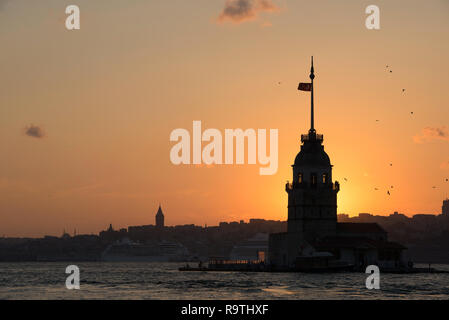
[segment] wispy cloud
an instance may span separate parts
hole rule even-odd
[[[429,142],[434,140],[438,140],[449,141],[449,131],[447,127],[446,126],[443,126],[439,127],[426,127],[422,129],[421,133],[414,136],[413,138],[416,144],[417,143],[422,143]]]
[[[25,134],[28,136],[35,138],[44,138],[45,136],[43,129],[38,126],[31,124],[25,128]]]
[[[259,13],[264,12],[274,12],[279,11],[279,7],[278,7],[270,0],[226,0],[224,9],[221,13],[218,18],[218,22],[222,23],[228,21],[237,24],[257,19]]]

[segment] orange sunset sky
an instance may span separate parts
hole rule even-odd
[[[247,6],[238,10],[232,0],[174,0],[164,1],[132,0],[0,0],[0,236],[26,236],[59,235],[63,232],[97,233],[112,223],[115,228],[153,223],[158,204],[162,204],[167,225],[183,224],[214,225],[218,222],[254,218],[285,220],[287,212],[286,180],[291,180],[291,166],[300,146],[300,134],[309,130],[310,94],[296,90],[299,81],[308,82],[311,54],[315,62],[315,84],[316,128],[324,137],[324,145],[333,165],[333,177],[342,184],[338,197],[338,212],[353,215],[363,212],[386,215],[396,211],[409,215],[420,213],[440,214],[443,199],[449,196],[449,66],[449,0],[358,1],[239,0]],[[175,166],[170,161],[170,132],[178,127],[192,131],[192,120],[201,120],[204,128],[279,129],[279,169],[274,176],[259,176],[259,165]],[[76,3],[81,9],[81,30],[69,31],[65,29],[65,7]],[[372,3],[380,7],[380,31],[365,28],[365,8]]]

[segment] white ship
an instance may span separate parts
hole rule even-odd
[[[126,238],[109,245],[102,253],[101,258],[102,261],[109,261],[132,262],[136,261],[149,262],[183,262],[189,260],[189,253],[186,247],[179,243],[173,242],[163,241],[156,243],[147,243],[145,244],[133,242]]]

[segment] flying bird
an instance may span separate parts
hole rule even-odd
[[[411,114],[413,115],[414,113],[412,110]]]
[[[390,163],[390,166],[392,166],[392,163]]]
[[[343,179],[346,181],[348,181],[348,179],[346,178]]]
[[[387,194],[390,195],[390,193],[391,192],[387,191]]]
[[[405,92],[406,89],[405,90],[403,87],[402,92]]]
[[[374,188],[374,190],[378,190],[378,188]]]

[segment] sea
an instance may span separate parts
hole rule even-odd
[[[318,274],[296,273],[236,272],[184,272],[177,270],[185,264],[179,263],[136,262],[86,262],[72,263],[50,262],[0,263],[0,300],[45,299],[83,300],[88,299],[170,299],[209,300],[232,299],[266,300],[281,299],[309,300],[318,299],[424,299],[428,300],[441,299],[449,299],[449,274],[424,273],[420,274],[380,274],[380,289],[367,289],[365,284],[368,274],[360,273],[330,273]],[[67,289],[65,283],[69,275],[65,273],[66,267],[71,264],[77,265],[80,271],[80,289]],[[449,271],[449,265],[435,265],[431,268]],[[428,267],[428,265],[415,265],[419,267]]]

